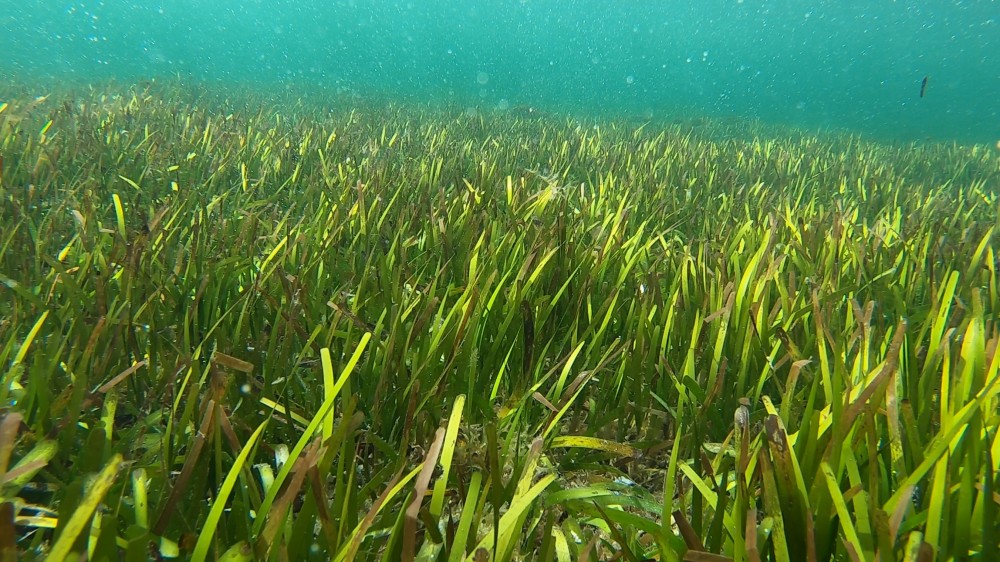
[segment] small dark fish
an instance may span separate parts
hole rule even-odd
[[[920,93],[920,97],[923,98],[924,97],[928,81],[929,76],[924,76],[921,83]]]

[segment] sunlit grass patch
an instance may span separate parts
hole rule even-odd
[[[94,559],[486,560],[869,560],[983,557],[997,548],[998,391],[998,156],[994,150],[950,145],[886,146],[849,136],[767,135],[757,123],[624,123],[415,107],[263,100],[248,92],[216,92],[154,82],[7,100],[0,112],[0,500],[0,556],[86,555]]]

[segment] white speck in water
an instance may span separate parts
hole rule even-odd
[[[278,444],[274,449],[275,461],[276,467],[280,468],[288,459],[289,455],[289,451],[287,445],[283,444]]]

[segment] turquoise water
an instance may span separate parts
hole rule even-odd
[[[913,2],[882,0],[705,0],[669,1],[525,0],[447,1],[193,0],[73,2],[54,0],[0,0],[0,78],[9,83],[44,84],[166,76],[244,86],[306,88],[489,108],[529,106],[567,112],[661,118],[700,116],[750,117],[799,127],[848,129],[880,138],[952,140],[995,143],[1000,137],[1000,2],[993,0]],[[928,77],[924,98],[919,95],[924,76]]]

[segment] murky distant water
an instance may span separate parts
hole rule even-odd
[[[746,116],[811,128],[840,127],[884,138],[952,140],[995,143],[1000,137],[1000,2],[993,0],[874,1],[870,0],[469,0],[162,0],[102,1],[0,0],[0,78],[5,82],[30,82],[40,88],[57,82],[178,75],[230,83],[336,88],[343,91],[500,109],[525,105],[581,113],[623,114],[640,118],[700,115]],[[924,76],[928,77],[924,98],[919,97]]]

